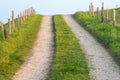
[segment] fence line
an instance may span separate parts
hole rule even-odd
[[[8,27],[5,27],[5,24],[4,26],[3,22],[0,21],[1,30],[2,38],[5,39],[13,32],[15,28],[20,26],[23,22],[23,21],[27,19],[29,15],[30,17],[31,14],[35,14],[36,12],[34,8],[30,7],[31,8],[26,9],[18,14],[18,19],[17,20],[19,21],[15,22],[14,15],[14,10],[12,10],[12,15],[11,20],[9,17],[8,22]],[[16,25],[16,23],[17,23],[17,24]]]
[[[101,22],[105,22],[108,23],[109,19],[110,15],[109,17],[109,12],[111,12],[107,9],[105,10],[104,6],[104,2],[102,2],[102,6],[100,11],[98,6],[97,8],[98,9],[94,12],[94,4],[93,6],[92,1],[89,5],[89,14],[90,16],[94,16],[94,13],[96,12],[97,19],[99,19],[101,13],[101,19],[100,17]],[[116,9],[115,7],[112,12],[112,20],[111,18],[113,25],[116,23],[117,17],[116,18],[117,14]]]

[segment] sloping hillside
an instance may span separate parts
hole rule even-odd
[[[32,46],[35,39],[37,33],[39,29],[40,21],[42,17],[43,16],[38,15],[34,15],[34,14],[30,16],[22,23],[23,24],[19,26],[19,29],[15,29],[10,36],[6,39],[5,40],[3,39],[0,40],[0,80],[10,80],[10,79],[15,72],[25,60],[31,48],[31,46]]]
[[[88,12],[78,12],[72,16],[80,23],[80,24],[92,34],[97,38],[95,39],[97,39],[103,44],[104,44],[105,47],[109,49],[112,54],[113,55],[120,60],[120,29],[116,24],[120,24],[120,18],[119,18],[120,16],[119,11],[120,13],[120,9],[117,9],[117,19],[116,23],[115,25],[111,24],[112,22],[112,11],[110,8],[109,15],[109,22],[107,25],[104,21],[102,24],[101,20],[96,18],[96,16],[94,17],[90,16]]]

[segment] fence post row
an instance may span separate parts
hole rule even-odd
[[[102,2],[101,13],[101,22],[103,22],[105,21],[107,24],[109,20],[109,13],[107,8],[105,11],[104,6],[104,2]],[[89,14],[90,16],[94,16],[94,4],[93,6],[92,1],[89,5]],[[112,19],[113,25],[115,24],[117,17],[116,18],[117,13],[116,12],[116,8],[114,8],[113,11]],[[99,19],[100,13],[99,7],[97,7],[97,9],[96,13],[97,19]],[[117,6],[117,8],[118,8],[118,7]],[[105,12],[105,13],[104,14],[104,12]],[[105,18],[104,19],[104,17],[105,17]]]
[[[95,5],[91,4],[92,10],[92,16],[94,16],[94,6]]]
[[[34,9],[31,7],[27,9],[26,8],[23,12],[19,12],[21,13],[18,15],[18,25],[22,24],[22,22],[26,19],[27,19],[28,16],[32,14],[35,14],[36,13]]]
[[[18,26],[21,25],[24,20],[27,19],[28,16],[32,14],[35,14],[36,13],[35,8],[34,10],[31,6],[30,8],[26,9],[22,12],[21,11],[18,15],[18,19],[17,24]],[[15,27],[14,13],[13,9],[12,12],[11,22],[9,17],[8,22],[8,34],[10,35],[13,31]],[[2,35],[3,39],[7,38],[7,32],[5,27],[3,23],[1,21],[0,23],[1,28],[2,32]]]

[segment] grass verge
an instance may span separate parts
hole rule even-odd
[[[39,29],[40,21],[42,17],[43,16],[37,15],[32,15],[28,17],[29,18],[25,20],[22,25],[19,26],[19,29],[15,29],[9,37],[5,40],[1,39],[3,40],[0,40],[0,80],[11,80],[11,78],[14,74],[16,71],[25,60],[27,57],[32,47],[34,41],[36,37],[36,35]]]
[[[55,45],[56,47],[55,52],[54,59],[51,71],[50,72],[49,80],[89,80],[89,72],[86,61],[84,55],[76,38],[73,34],[68,26],[65,22],[63,18],[62,17],[62,16],[57,15],[59,16],[54,16],[54,20],[55,34],[55,41],[56,45]]]
[[[95,17],[88,16],[90,15],[86,12],[78,12],[72,16],[87,30],[98,39],[101,43],[103,43],[105,47],[109,49],[114,57],[118,60],[120,61],[120,28],[119,28],[116,26],[109,24],[103,23]]]

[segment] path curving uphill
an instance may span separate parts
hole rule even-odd
[[[41,27],[38,33],[37,39],[35,45],[32,50],[32,54],[30,58],[29,58],[27,62],[25,62],[14,76],[12,80],[46,80],[48,73],[51,61],[52,61],[53,50],[52,46],[53,44],[53,40],[52,25],[52,17],[50,16],[44,16],[42,22],[40,26]]]
[[[79,41],[79,42],[81,45],[81,47],[86,56],[86,58],[88,62],[88,66],[90,70],[90,74],[91,80],[120,80],[120,69],[119,67],[109,54],[94,38],[85,30],[70,16],[63,16],[65,20],[70,27],[72,31],[75,35]]]

